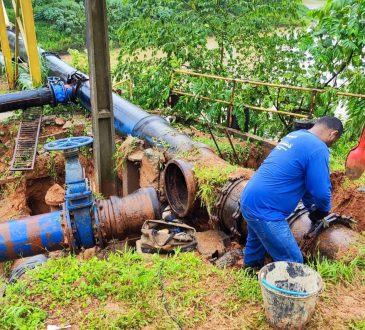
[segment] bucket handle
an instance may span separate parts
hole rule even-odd
[[[280,288],[270,284],[264,279],[262,277],[261,281],[264,285],[276,291],[286,294],[297,296],[301,296],[303,297],[311,295],[313,293],[308,293],[292,291],[287,290],[283,289]]]

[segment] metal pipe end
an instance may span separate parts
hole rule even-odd
[[[193,210],[196,197],[196,180],[194,176],[193,167],[190,163],[180,159],[173,159],[167,163],[164,174],[164,187],[166,196],[169,204],[174,212],[180,217],[185,217]]]

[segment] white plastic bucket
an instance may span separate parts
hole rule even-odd
[[[264,301],[265,313],[269,323],[276,329],[303,329],[305,325],[309,322],[314,311],[318,296],[322,289],[323,285],[322,279],[316,271],[305,265],[304,264],[281,261],[268,264],[261,269],[258,276]]]

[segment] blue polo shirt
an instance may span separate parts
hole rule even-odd
[[[281,220],[287,218],[294,210],[301,199],[307,208],[314,204],[322,211],[330,211],[331,207],[331,187],[329,165],[329,151],[327,145],[315,135],[306,130],[299,130],[289,134],[277,145],[255,173],[246,186],[241,196],[241,208],[254,217],[270,221],[275,220]]]

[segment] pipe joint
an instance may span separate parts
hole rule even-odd
[[[53,101],[52,105],[55,106],[58,104],[66,104],[70,102],[75,100],[76,96],[76,90],[74,86],[72,85],[68,85],[66,84],[57,77],[48,77],[48,86],[51,91],[53,95]]]

